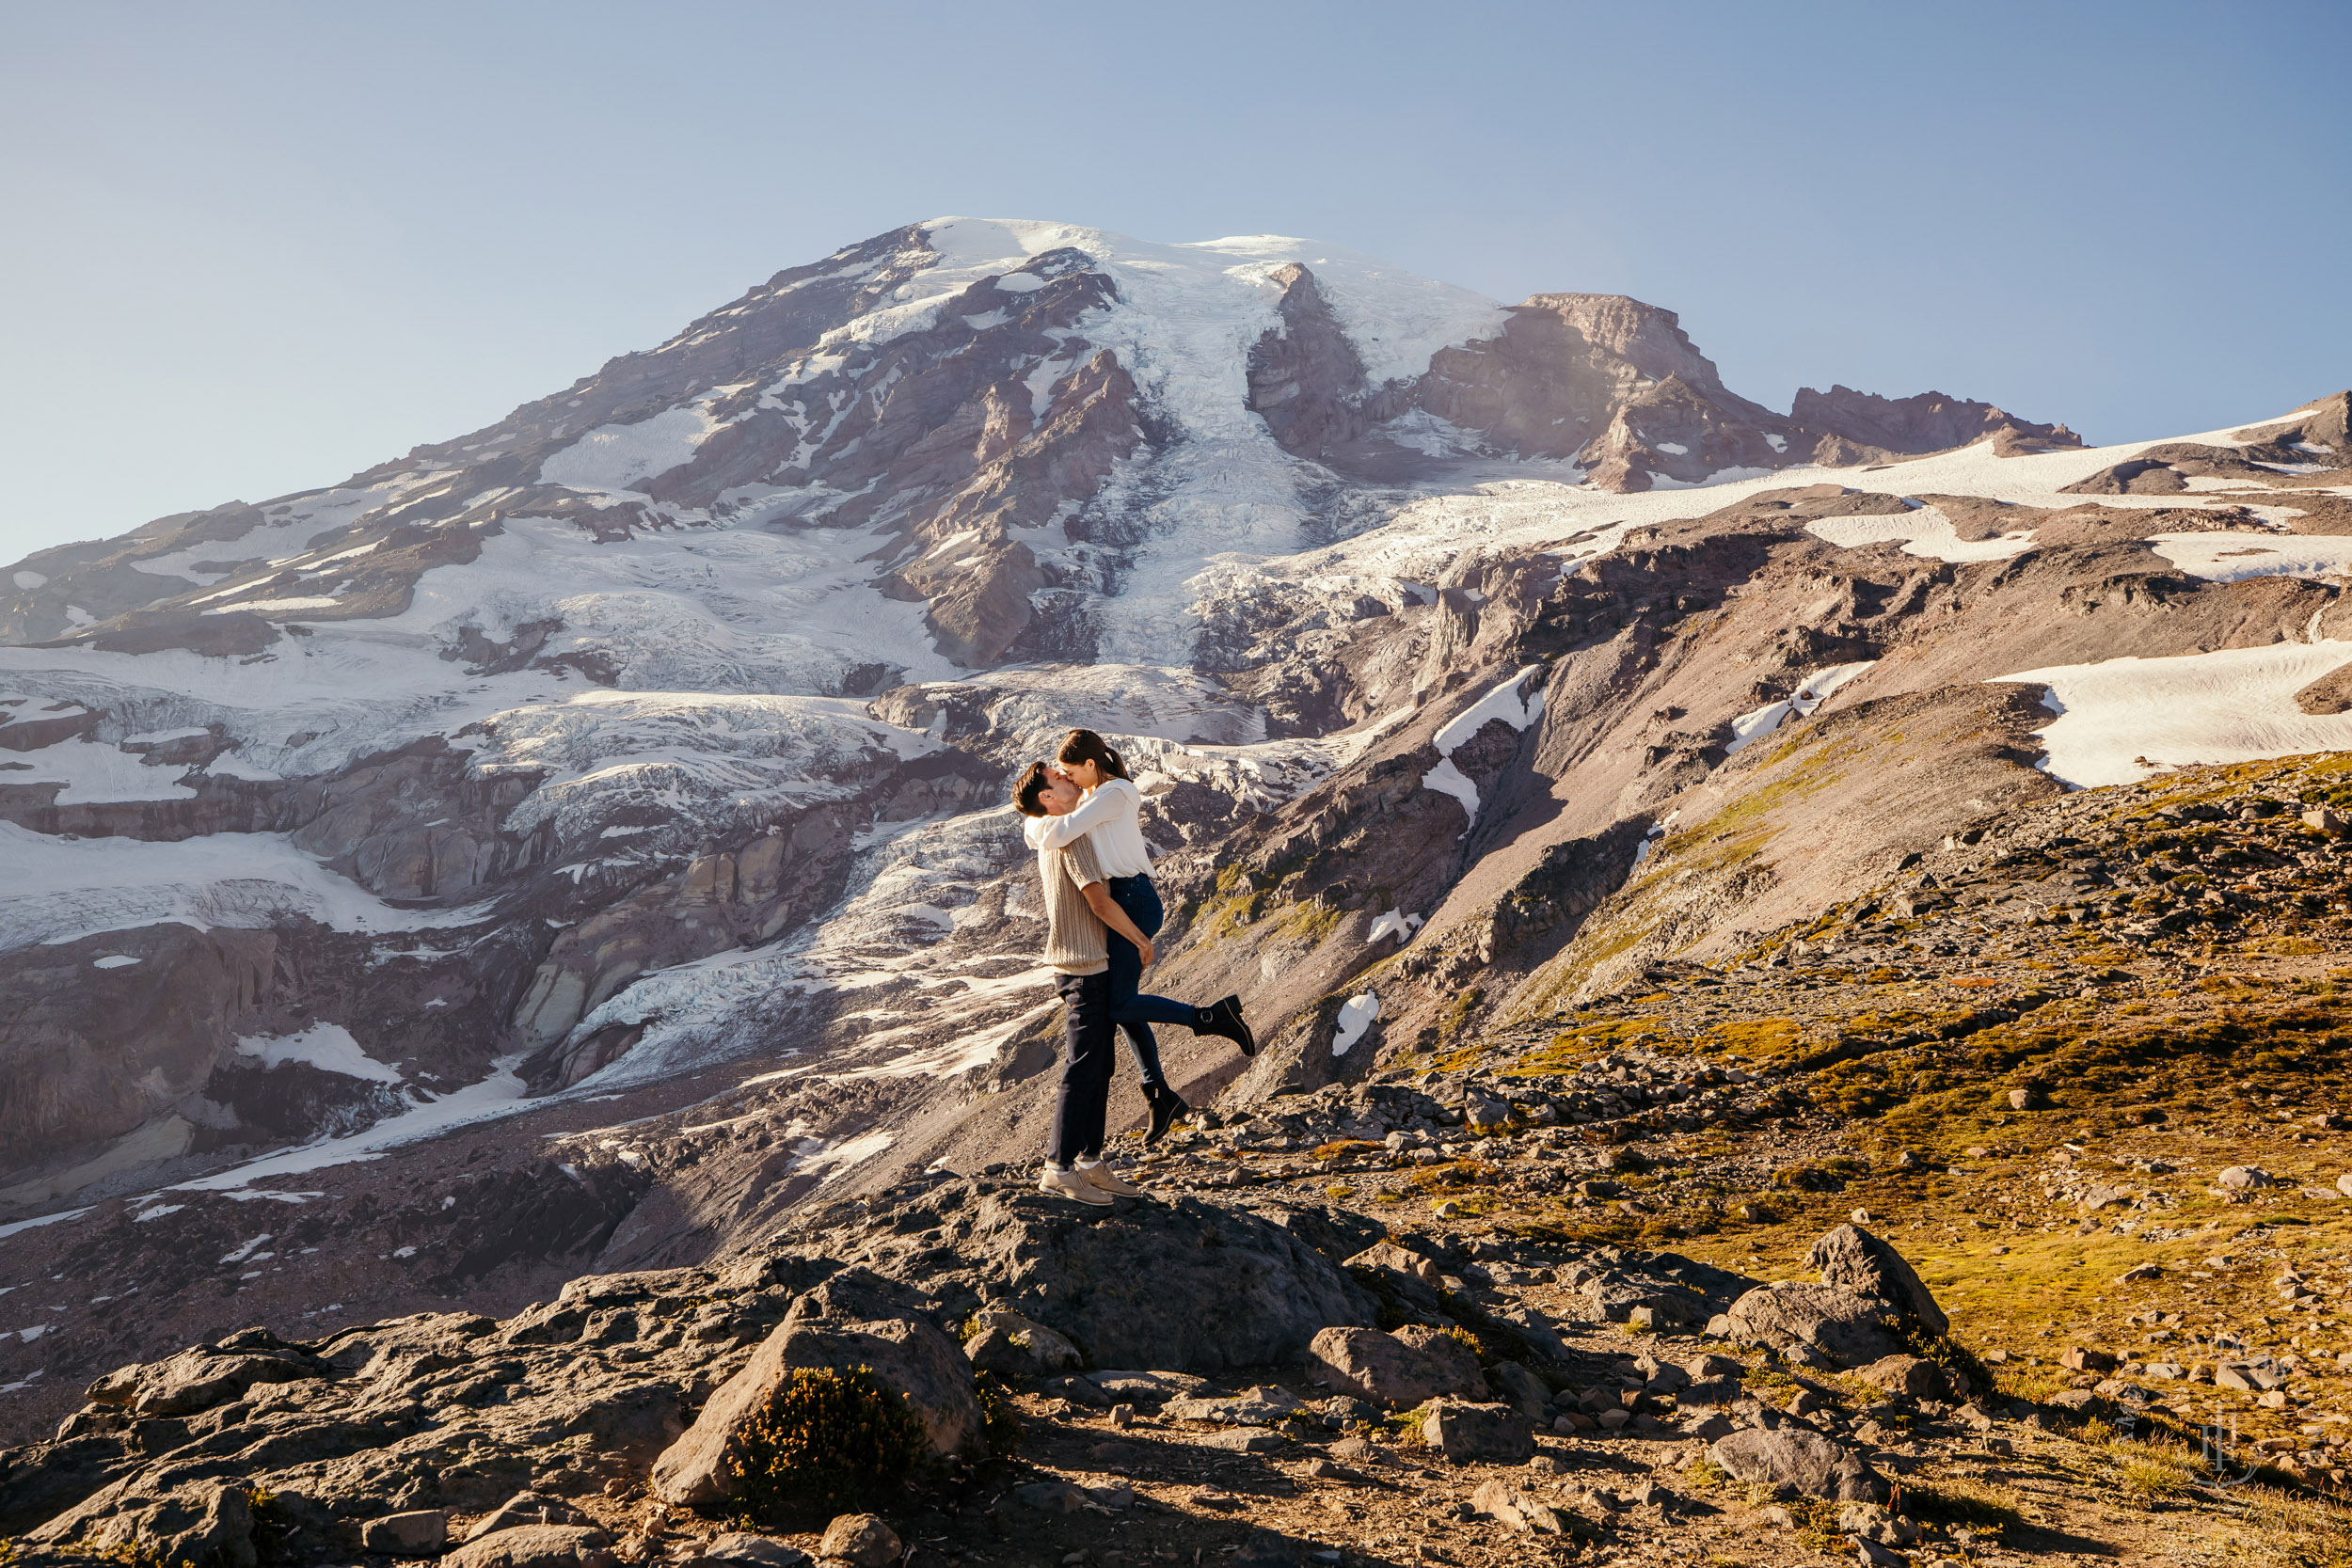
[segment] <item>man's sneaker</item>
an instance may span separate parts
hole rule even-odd
[[[1172,1089],[1159,1085],[1150,1098],[1151,1119],[1143,1142],[1146,1147],[1155,1145],[1164,1137],[1177,1117],[1191,1109]]]
[[[1112,1196],[1136,1197],[1145,1196],[1144,1191],[1117,1175],[1107,1164],[1099,1163],[1091,1165],[1081,1164],[1074,1173],[1091,1184],[1102,1196],[1100,1200],[1107,1203]]]
[[[1091,1181],[1084,1172],[1077,1170],[1061,1170],[1048,1166],[1041,1171],[1038,1185],[1041,1192],[1072,1198],[1091,1206],[1110,1206],[1113,1200],[1111,1194]]]
[[[1257,1047],[1253,1034],[1243,1018],[1238,995],[1230,995],[1212,1006],[1201,1010],[1206,1021],[1196,1027],[1196,1032],[1232,1039],[1246,1057],[1255,1056]]]

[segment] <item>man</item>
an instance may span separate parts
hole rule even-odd
[[[1044,962],[1057,973],[1057,990],[1064,1003],[1068,1054],[1059,1086],[1049,1155],[1040,1180],[1039,1188],[1094,1206],[1108,1206],[1116,1196],[1143,1196],[1141,1190],[1114,1174],[1102,1160],[1115,1038],[1106,930],[1115,930],[1148,955],[1150,942],[1111,897],[1091,845],[1082,837],[1062,849],[1040,849],[1038,857],[1048,926]],[[1079,792],[1074,784],[1037,764],[1016,784],[1013,802],[1025,817],[1073,810]]]

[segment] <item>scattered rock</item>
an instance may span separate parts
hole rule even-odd
[[[845,1560],[855,1568],[894,1568],[904,1550],[899,1537],[883,1519],[872,1514],[849,1514],[835,1517],[828,1524],[818,1551],[822,1559]]]
[[[1223,1431],[1201,1435],[1194,1439],[1200,1446],[1228,1451],[1247,1453],[1269,1452],[1282,1448],[1288,1440],[1279,1433],[1266,1427],[1240,1426]]]
[[[1549,1504],[1515,1490],[1501,1481],[1488,1481],[1476,1489],[1470,1501],[1474,1513],[1492,1518],[1517,1533],[1564,1534],[1564,1519],[1560,1512]]]
[[[361,1530],[362,1544],[367,1551],[398,1556],[439,1556],[447,1542],[447,1514],[439,1510],[407,1512],[384,1516],[366,1522]]]
[[[1709,1451],[1717,1464],[1740,1480],[1843,1502],[1883,1502],[1888,1495],[1884,1481],[1869,1465],[1845,1446],[1820,1433],[1791,1425],[1773,1430],[1747,1429],[1715,1441]]]
[[[501,1530],[477,1540],[470,1540],[441,1557],[442,1568],[614,1568],[616,1558],[611,1550],[612,1539],[604,1530],[589,1526],[554,1525],[527,1525]]]
[[[1309,1372],[1334,1388],[1391,1408],[1412,1408],[1436,1398],[1482,1398],[1487,1386],[1470,1349],[1448,1334],[1420,1325],[1407,1325],[1392,1333],[1362,1328],[1328,1327],[1314,1336],[1308,1353]]]
[[[712,1539],[703,1547],[702,1554],[705,1560],[753,1564],[757,1568],[806,1568],[812,1560],[808,1553],[785,1542],[764,1535],[739,1532],[723,1534]]]
[[[1295,1568],[1300,1560],[1299,1544],[1283,1535],[1262,1528],[1252,1529],[1231,1560],[1235,1568]]]
[[[1015,1377],[1058,1370],[1080,1361],[1079,1352],[1065,1337],[1016,1312],[993,1308],[974,1315],[972,1337],[965,1341],[964,1351],[976,1369]]]
[[[469,1542],[481,1539],[499,1530],[534,1524],[587,1525],[592,1522],[586,1515],[567,1502],[528,1491],[516,1494],[477,1521],[468,1531],[466,1539]]]
[[[1454,1463],[1521,1464],[1534,1455],[1534,1434],[1527,1419],[1506,1405],[1447,1402],[1436,1405],[1422,1422],[1422,1434],[1424,1442]]]
[[[2275,1180],[2265,1171],[2258,1167],[2241,1165],[2224,1168],[2216,1178],[2219,1186],[2233,1191],[2246,1191],[2270,1187],[2276,1184]]]
[[[1163,1415],[1175,1419],[1210,1421],[1232,1425],[1265,1425],[1306,1408],[1305,1402],[1284,1388],[1262,1385],[1227,1398],[1189,1399],[1172,1401],[1163,1407]]]
[[[1922,1358],[1897,1354],[1858,1369],[1853,1375],[1859,1380],[1889,1393],[1918,1399],[1948,1400],[1952,1395],[1951,1380],[1942,1367]]]

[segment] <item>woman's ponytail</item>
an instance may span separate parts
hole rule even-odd
[[[1093,730],[1081,728],[1069,731],[1057,752],[1057,761],[1065,767],[1081,762],[1092,762],[1106,776],[1132,781],[1132,777],[1119,752]]]

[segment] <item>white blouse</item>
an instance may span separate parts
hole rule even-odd
[[[1124,779],[1111,778],[1084,797],[1079,806],[1066,816],[1030,818],[1024,834],[1033,847],[1047,850],[1062,848],[1089,833],[1097,859],[1106,878],[1148,876],[1151,870],[1150,851],[1140,829],[1141,793],[1136,784]]]

